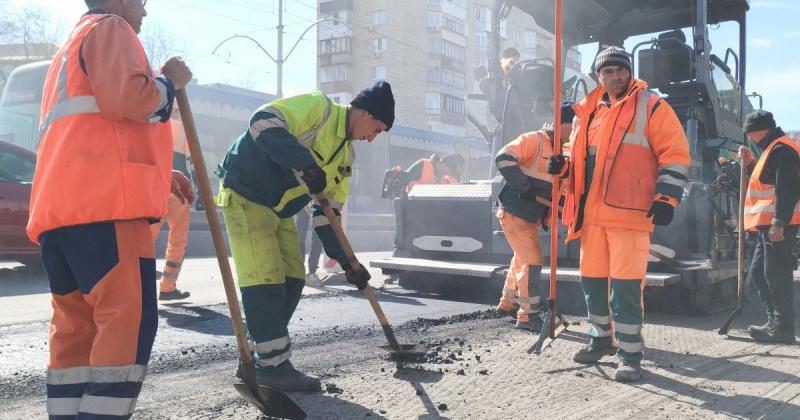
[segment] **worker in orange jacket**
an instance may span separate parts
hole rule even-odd
[[[793,253],[800,220],[800,148],[777,126],[771,113],[759,109],[747,116],[744,128],[749,140],[763,151],[757,162],[748,146],[741,146],[739,151],[746,168],[751,175],[745,199],[745,209],[744,226],[747,231],[758,232],[758,238],[749,273],[767,310],[767,323],[760,326],[752,325],[747,328],[752,339],[760,342],[790,344],[795,344],[795,326],[793,274],[796,264],[796,257]]]
[[[43,88],[37,164],[32,187],[27,234],[40,248],[52,295],[53,317],[50,325],[47,385],[47,410],[51,418],[129,418],[132,414],[143,382],[157,327],[157,310],[154,251],[149,224],[164,215],[171,186],[180,184],[181,175],[171,172],[172,145],[162,133],[169,117],[175,92],[191,81],[192,73],[180,59],[170,58],[161,69],[162,77],[154,76],[138,36],[145,11],[142,1],[85,0],[90,10],[82,16],[52,60]],[[189,193],[176,187],[176,194]]]
[[[503,147],[498,153],[495,159],[496,165],[505,182],[499,194],[500,207],[497,216],[507,240],[513,251],[513,255],[497,309],[503,314],[516,316],[516,327],[535,332],[541,332],[542,320],[540,316],[541,296],[539,290],[543,259],[539,231],[549,211],[552,194],[552,176],[547,173],[547,160],[552,154],[554,133],[552,129],[544,129],[523,134]],[[571,103],[564,103],[561,108],[561,143],[567,142],[572,128],[572,122],[575,115]],[[513,304],[519,304],[518,310],[514,311]]]
[[[169,228],[166,247],[165,263],[159,283],[159,300],[178,300],[190,297],[190,292],[177,289],[177,282],[185,255],[187,246],[190,223],[190,207],[195,198],[191,182],[181,186],[180,190],[190,192],[189,196],[185,197],[171,193],[168,199],[167,214],[156,223],[150,225],[154,243],[158,238],[165,219]],[[182,173],[185,177],[179,178],[185,182],[190,180],[189,161],[190,154],[187,141],[179,113],[176,106],[169,123],[170,130],[165,132],[173,146],[173,169]]]
[[[421,184],[456,184],[460,182],[459,180],[464,167],[464,158],[459,154],[452,154],[441,157],[437,154],[433,154],[430,158],[419,159],[406,171],[406,175],[409,180],[406,191],[409,192],[414,185]]]
[[[675,208],[681,200],[688,178],[691,159],[687,140],[679,120],[667,102],[648,90],[645,82],[632,78],[630,56],[619,47],[607,47],[596,56],[594,67],[600,85],[575,106],[577,126],[573,133],[569,165],[563,155],[553,156],[548,163],[548,172],[555,174],[562,173],[568,168],[569,180],[564,211],[564,222],[568,227],[568,240],[581,239],[580,272],[591,325],[590,343],[573,356],[578,363],[597,363],[603,356],[616,354],[620,362],[614,378],[622,382],[637,381],[641,375],[640,363],[644,344],[641,333],[643,314],[643,292],[651,234],[655,225],[668,225],[672,220]],[[618,347],[612,347],[612,332]]]

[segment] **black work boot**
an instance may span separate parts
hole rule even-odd
[[[794,325],[786,325],[776,321],[766,328],[754,326],[749,327],[748,330],[749,335],[756,341],[764,343],[779,344],[796,344],[796,339],[794,333]]]
[[[765,334],[774,328],[774,324],[775,320],[773,312],[768,312],[767,315],[768,318],[766,323],[760,326],[756,325],[752,325],[748,326],[747,330],[750,335],[754,338],[753,334]]]
[[[518,319],[515,325],[515,329],[516,328],[538,333],[542,330],[543,326],[543,322],[539,312],[535,313],[529,314],[529,319],[527,322],[523,322]]]
[[[589,345],[581,349],[573,355],[573,360],[578,363],[585,364],[592,364],[597,363],[605,356],[612,356],[616,354],[617,348],[610,345],[604,345],[596,343],[592,340]]]
[[[179,300],[187,298],[190,296],[190,292],[186,291],[182,291],[178,289],[168,292],[160,292],[158,299],[163,301],[174,300]]]
[[[614,380],[618,382],[622,382],[624,383],[637,381],[641,379],[641,367],[640,362],[625,360],[621,360],[614,374]]]

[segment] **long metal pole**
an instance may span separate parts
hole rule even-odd
[[[283,37],[284,33],[283,16],[283,0],[278,0],[279,7],[278,8],[277,45],[277,58],[276,62],[277,68],[277,94],[278,98],[283,98],[283,66],[284,62],[283,49]]]

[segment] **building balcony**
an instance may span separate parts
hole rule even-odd
[[[341,10],[353,10],[353,0],[332,0],[319,3],[319,13],[322,14],[328,13]]]

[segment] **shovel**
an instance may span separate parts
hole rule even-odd
[[[426,346],[415,344],[399,344],[392,329],[385,316],[371,286],[367,284],[363,291],[378,319],[388,342],[388,346],[381,346],[381,348],[388,351],[394,355],[401,356],[417,356],[424,355],[428,350]],[[349,262],[353,270],[357,271],[365,268],[359,263],[338,219],[331,208],[330,203],[327,197],[324,193],[318,193],[316,198],[322,208],[325,215],[333,229],[339,243],[342,247]]]
[[[747,181],[747,173],[743,158],[740,160],[739,207],[738,225],[737,276],[737,306],[717,332],[721,335],[727,335],[732,325],[741,314],[744,308],[745,294],[745,269],[744,265],[745,253],[745,245],[746,233],[744,227],[744,204],[746,195]]]
[[[558,211],[551,211],[550,226],[550,277],[549,296],[547,302],[548,306],[543,323],[542,329],[535,343],[528,349],[526,353],[539,355],[543,349],[550,345],[569,325],[558,311],[557,304],[557,265],[558,243]],[[560,121],[560,116],[562,69],[562,42],[563,36],[562,7],[562,0],[555,0],[555,28],[554,47],[555,55],[554,78],[554,94],[555,112],[554,121]],[[553,153],[561,153],[562,149],[560,141],[561,124],[554,124]],[[552,194],[553,202],[557,203],[560,196],[560,175],[553,175]]]
[[[265,416],[292,419],[302,419],[306,418],[306,413],[285,394],[278,390],[270,387],[257,385],[255,379],[255,366],[245,334],[245,330],[235,286],[224,240],[216,211],[216,206],[212,198],[212,194],[199,140],[187,95],[184,89],[176,91],[176,97],[196,174],[201,197],[209,225],[227,298],[227,302],[240,355],[240,360],[243,365],[244,383],[235,383],[234,387],[247,401],[259,409]]]

